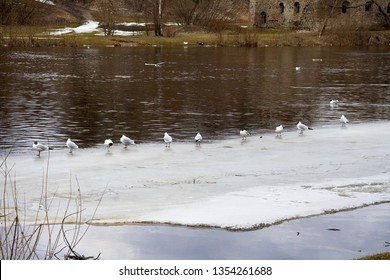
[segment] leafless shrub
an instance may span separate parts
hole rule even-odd
[[[3,177],[0,220],[1,221],[0,232],[0,259],[8,260],[55,259],[59,259],[58,255],[64,251],[64,259],[94,259],[99,258],[100,254],[96,257],[86,257],[78,253],[75,248],[84,237],[89,227],[89,225],[82,231],[82,213],[83,211],[80,187],[78,183],[77,194],[75,199],[76,209],[71,212],[72,192],[71,183],[70,186],[70,196],[64,213],[60,214],[57,209],[54,218],[50,218],[51,206],[56,193],[49,199],[48,192],[47,180],[48,182],[49,157],[46,168],[42,185],[39,207],[36,211],[34,223],[27,223],[22,213],[22,209],[26,210],[26,204],[19,201],[20,196],[17,191],[16,179],[12,177],[11,173],[14,166],[9,167],[7,160],[12,151],[10,151],[5,154],[0,164],[0,171]],[[66,220],[72,216],[76,217],[73,223],[74,227],[70,230],[65,230]],[[103,196],[102,194],[92,218],[93,219]],[[45,247],[44,253],[39,253],[41,247]]]
[[[99,0],[99,6],[97,16],[101,26],[103,28],[105,36],[113,36],[114,34],[116,21],[119,16],[119,9],[117,4],[116,1],[112,0]]]
[[[258,45],[258,33],[251,30],[246,30],[240,34],[240,45],[246,47],[257,47]]]
[[[0,0],[0,24],[6,25],[15,24],[19,24],[23,25],[30,24],[34,24],[35,20],[39,19],[38,15],[44,14],[48,7],[45,3],[33,0],[21,0],[17,1],[11,0]]]
[[[174,1],[170,1],[170,11],[172,11],[173,16],[178,24],[183,25],[195,25],[209,28],[211,31],[220,30],[236,20],[243,11],[243,10],[248,8],[245,1],[224,0],[215,0],[211,1],[201,0],[178,0]]]

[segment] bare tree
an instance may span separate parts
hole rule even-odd
[[[145,5],[147,4],[145,0],[125,0],[124,3],[132,12],[139,13],[143,13],[145,9]]]
[[[183,0],[181,1],[173,1],[173,5],[172,8],[175,19],[178,24],[185,25],[192,25],[193,23],[194,17],[201,0]]]
[[[3,25],[9,24],[14,20],[11,20],[14,7],[11,2],[10,0],[0,0],[0,23]]]
[[[162,20],[163,2],[165,1],[161,0],[154,0],[153,3],[153,9],[154,25],[155,35],[158,36],[163,36],[162,29]]]
[[[153,21],[154,32],[156,36],[163,36],[162,28],[163,26],[163,13],[165,4],[165,0],[126,0],[125,3],[133,12],[139,14],[143,13],[146,23]]]
[[[24,25],[32,23],[35,17],[40,14],[44,13],[46,6],[44,5],[46,0],[43,0],[39,2],[34,0],[12,1],[14,0],[0,0],[0,23],[6,25],[15,24],[19,24]]]
[[[99,0],[99,11],[98,16],[101,26],[103,27],[105,36],[112,36],[114,35],[115,27],[115,20],[118,16],[119,11],[117,5],[116,1],[112,0]]]
[[[172,0],[172,8],[175,19],[179,24],[196,25],[206,27],[211,29],[220,28],[235,20],[241,13],[244,9],[248,10],[249,2],[247,1],[221,0]]]
[[[334,11],[334,8],[337,6],[338,0],[334,0],[334,1],[333,5],[332,5],[328,15],[326,16],[320,32],[319,37],[321,37],[323,35],[328,22],[329,18],[331,18]],[[324,8],[323,10],[325,10]]]
[[[389,28],[390,28],[390,16],[385,11],[381,5],[376,1],[372,0],[371,2],[377,6],[380,13],[384,16],[386,23],[386,27]],[[388,4],[389,6],[390,4],[390,3]]]

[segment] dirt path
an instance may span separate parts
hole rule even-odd
[[[61,9],[69,13],[75,17],[81,20],[92,20],[93,18],[91,11],[91,10],[81,6],[76,5],[72,3],[64,2],[60,2],[62,3],[56,3],[56,6]]]

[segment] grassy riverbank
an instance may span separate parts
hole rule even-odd
[[[126,36],[104,36],[93,33],[72,33],[64,35],[51,35],[48,31],[53,28],[28,26],[0,26],[0,47],[46,47],[50,46],[77,47],[89,46],[94,47],[108,46],[125,47],[148,46],[162,46],[166,47],[183,46],[183,44],[190,46],[215,46],[252,47],[307,46],[356,46],[379,45],[390,45],[390,31],[347,31],[329,32],[319,37],[319,32],[251,29],[246,29],[242,28],[238,30],[213,33],[200,30],[191,31],[185,30],[176,30],[167,32],[168,36],[159,37],[155,36],[151,31],[142,35]]]
[[[359,260],[390,260],[390,252],[385,252],[387,253],[380,253],[360,258]]]

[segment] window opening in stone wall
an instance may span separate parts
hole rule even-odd
[[[261,24],[265,24],[267,21],[267,16],[266,11],[265,13],[264,11],[260,13],[260,22]]]
[[[342,13],[347,13],[347,10],[350,4],[348,1],[344,1],[342,4]]]
[[[264,24],[266,23],[266,12],[262,11],[264,12],[257,12],[255,13],[254,26],[259,27],[260,27]]]
[[[389,1],[387,8],[387,13],[390,13],[390,3]]]
[[[365,3],[365,11],[368,12],[370,11],[372,6],[372,2],[370,1],[369,1]]]
[[[295,2],[294,5],[294,13],[297,14],[299,13],[300,9],[300,3],[299,2]]]
[[[284,3],[280,3],[279,6],[279,10],[280,14],[283,14],[284,13],[284,9],[285,9]]]

